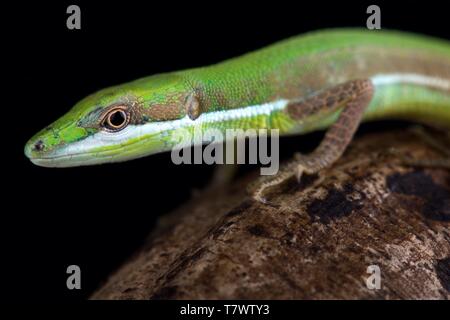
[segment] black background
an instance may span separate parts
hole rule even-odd
[[[268,2],[197,1],[171,2],[161,1],[123,1],[119,3],[78,1],[20,3],[2,10],[4,67],[13,72],[2,72],[7,85],[3,84],[2,133],[3,185],[1,213],[2,224],[1,293],[11,299],[85,299],[116,268],[139,247],[154,224],[156,218],[188,199],[192,190],[205,186],[213,170],[207,166],[174,166],[168,153],[119,164],[63,169],[50,169],[34,166],[23,156],[23,146],[32,135],[64,113],[80,99],[96,90],[151,74],[205,65],[245,53],[284,38],[312,30],[330,27],[366,26],[366,7],[373,2],[274,1]],[[380,4],[382,12],[382,27],[423,33],[449,39],[448,14],[443,1],[429,2],[392,1]],[[301,140],[284,139],[280,150],[287,155],[297,149],[308,150],[320,140],[321,133],[308,135]],[[66,267],[71,264],[80,265],[82,272],[82,290],[69,291],[66,287]],[[66,29],[66,7],[77,3],[81,8],[82,30]],[[374,128],[366,125],[361,132]]]

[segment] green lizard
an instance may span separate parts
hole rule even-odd
[[[266,180],[255,192],[255,198],[264,202],[263,190],[293,176],[301,177],[302,173],[314,173],[330,165],[342,155],[361,121],[390,118],[411,120],[450,129],[450,43],[443,40],[400,32],[339,29],[313,32],[286,40],[252,53],[211,66],[151,76],[102,90],[83,99],[61,118],[32,137],[25,147],[25,154],[37,165],[49,167],[64,167],[96,164],[128,160],[170,150],[176,142],[173,138],[183,129],[193,134],[194,128],[204,131],[208,129],[279,129],[280,135],[299,134],[329,128],[324,139],[313,153],[299,156],[277,175]]]

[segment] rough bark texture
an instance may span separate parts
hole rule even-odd
[[[399,165],[395,155],[386,152],[390,147],[415,158],[435,158],[440,156],[415,136],[403,131],[369,136],[356,140],[336,165],[317,176],[307,177],[300,186],[291,182],[271,193],[269,201],[283,205],[271,206],[257,203],[246,197],[245,188],[252,177],[239,181],[228,190],[201,195],[175,212],[163,217],[145,246],[123,266],[93,295],[93,299],[363,299],[417,299],[426,298],[449,299],[450,293],[450,171],[442,169],[415,169]],[[366,285],[368,265],[378,265],[381,270],[381,290],[369,290]]]

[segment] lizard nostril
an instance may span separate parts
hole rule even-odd
[[[37,151],[41,151],[43,150],[45,146],[42,140],[37,141],[34,145],[34,150]]]

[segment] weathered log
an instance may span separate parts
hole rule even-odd
[[[300,185],[292,183],[271,192],[270,201],[278,205],[263,205],[246,196],[245,187],[255,176],[238,181],[223,192],[204,193],[172,213],[163,217],[143,248],[124,265],[93,295],[92,299],[362,299],[419,299],[426,298],[449,299],[450,293],[450,172],[444,169],[432,168],[413,168],[401,165],[395,153],[386,151],[392,148],[413,158],[437,158],[440,154],[408,132],[389,132],[356,139],[346,153],[332,168],[322,171],[319,175],[306,177]],[[366,271],[369,265],[378,265],[381,272],[381,289],[368,289],[366,279],[371,275]]]

